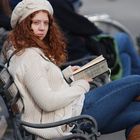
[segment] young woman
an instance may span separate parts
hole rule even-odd
[[[97,121],[100,133],[110,133],[124,129],[127,129],[128,140],[131,140],[134,133],[132,133],[135,129],[140,128],[140,102],[136,99],[140,94],[140,76],[132,76],[119,80],[114,81],[99,88],[90,91],[89,79],[84,80],[84,79],[73,81],[70,85],[66,82],[59,67],[66,59],[65,40],[59,29],[53,19],[53,8],[47,0],[24,0],[18,4],[13,11],[11,18],[11,25],[13,29],[9,35],[8,39],[9,45],[6,46],[4,56],[7,60],[13,51],[17,53],[11,58],[9,67],[8,68],[21,94],[23,100],[24,110],[22,114],[22,120],[34,123],[46,123],[53,122],[68,118],[82,114],[87,114],[93,116]],[[27,131],[36,134],[41,137],[50,139],[64,135],[69,134],[71,129],[63,126],[64,127],[60,127],[45,129],[35,129],[27,127]],[[140,139],[140,133],[136,136]]]

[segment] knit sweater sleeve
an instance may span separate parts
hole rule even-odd
[[[27,89],[27,90],[34,100],[43,110],[47,111],[47,112],[56,110],[62,108],[66,106],[76,99],[80,97],[82,94],[86,93],[89,89],[89,83],[84,80],[80,80],[76,82],[75,82],[70,86],[63,86],[57,87],[57,89],[53,89],[50,83],[52,82],[54,84],[59,84],[60,81],[59,80],[57,81],[53,79],[49,79],[48,77],[49,77],[48,73],[50,70],[52,74],[53,69],[49,67],[51,62],[44,62],[37,57],[39,56],[34,57],[30,57],[30,61],[31,63],[28,62],[28,66],[27,66],[25,75],[24,76],[24,83]],[[44,68],[44,63],[47,66],[45,67]],[[58,77],[60,76],[61,77],[59,74]]]

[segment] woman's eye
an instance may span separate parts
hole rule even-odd
[[[37,21],[33,21],[33,24],[38,25],[40,23]]]
[[[48,25],[49,24],[47,20],[46,22],[43,23],[46,25]]]

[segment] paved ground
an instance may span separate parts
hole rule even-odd
[[[98,140],[125,140],[125,135],[124,131],[118,131],[120,132],[116,132],[111,134],[101,135],[101,138],[100,136]]]

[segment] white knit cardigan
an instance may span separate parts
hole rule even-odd
[[[84,94],[89,91],[89,85],[87,81],[83,80],[73,81],[70,86],[64,79],[61,70],[46,57],[43,54],[40,49],[36,48],[28,48],[21,54],[14,55],[11,59],[9,68],[8,68],[13,77],[16,84],[21,94],[23,100],[24,110],[22,114],[22,120],[33,123],[48,123],[57,121],[72,117],[72,116],[76,116],[80,114],[83,106],[84,98]],[[30,133],[36,134],[46,139],[51,139],[55,137],[59,137],[60,136],[69,134],[69,128],[65,126],[59,127],[44,129],[36,129],[25,127]]]

